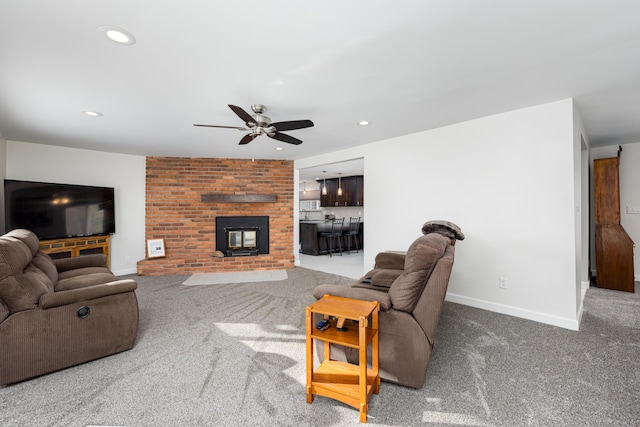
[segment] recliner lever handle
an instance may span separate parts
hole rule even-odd
[[[86,306],[81,306],[81,307],[77,309],[76,316],[80,319],[84,319],[88,317],[90,313],[90,308]]]

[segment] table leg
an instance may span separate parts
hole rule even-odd
[[[359,320],[359,373],[360,415],[360,421],[364,423],[366,422],[367,414],[367,352],[366,333],[367,319],[364,317],[360,317]]]
[[[311,390],[313,371],[313,340],[311,337],[313,319],[312,314],[308,306],[305,313],[306,319],[306,399],[307,403],[312,403],[314,398],[313,393],[312,395]]]

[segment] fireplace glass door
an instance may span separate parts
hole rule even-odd
[[[255,231],[244,231],[243,234],[243,246],[247,248],[252,248],[256,247],[257,243],[257,232]]]
[[[253,230],[236,230],[234,231],[228,231],[228,243],[227,248],[233,250],[248,248],[257,248],[257,231]]]
[[[228,248],[231,249],[238,249],[243,247],[242,241],[243,237],[243,232],[241,231],[229,231],[228,234]]]

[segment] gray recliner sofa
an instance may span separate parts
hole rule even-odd
[[[133,279],[118,280],[106,266],[106,257],[102,254],[87,255],[82,257],[54,260],[40,250],[37,236],[29,230],[17,229],[0,237],[0,386],[13,383],[103,357],[132,348],[137,337],[139,314],[135,291],[137,284]]]
[[[464,240],[464,235],[458,226],[448,221],[429,221],[422,228],[423,235],[413,242],[406,253],[382,252],[377,255],[374,268],[351,286],[324,284],[314,288],[313,295],[317,300],[327,294],[363,300],[380,302],[379,327],[379,362],[381,379],[387,381],[415,388],[422,388],[429,362],[454,260],[456,240]],[[358,364],[358,350],[332,345],[331,358]],[[316,346],[318,358],[323,359],[322,346]]]

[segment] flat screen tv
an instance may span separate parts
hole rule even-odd
[[[11,180],[4,179],[5,227],[7,232],[17,228],[24,228],[33,231],[41,240],[48,239],[97,235],[115,234],[114,188],[37,182]]]

